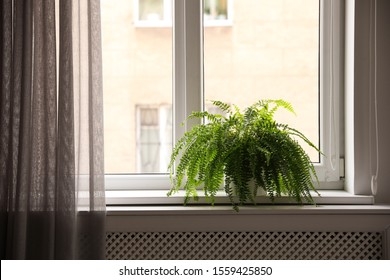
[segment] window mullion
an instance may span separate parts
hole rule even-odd
[[[183,126],[180,125],[191,112],[201,110],[203,102],[203,45],[202,10],[202,0],[176,0],[174,3],[174,91],[174,100],[175,138],[176,142],[195,122],[189,123]]]

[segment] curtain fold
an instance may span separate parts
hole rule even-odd
[[[32,1],[16,0],[3,0],[0,5],[1,66],[0,133],[0,185],[0,257],[10,259],[104,259],[105,233],[105,209],[103,141],[102,90],[100,21],[100,0],[36,0]]]

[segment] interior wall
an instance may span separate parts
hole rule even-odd
[[[378,192],[376,200],[379,203],[390,203],[390,174],[389,170],[390,162],[390,131],[389,127],[390,115],[390,111],[389,107],[390,103],[390,32],[390,1],[386,0],[377,0],[377,91],[378,113],[379,145],[379,165],[378,188]]]
[[[354,26],[354,52],[353,87],[352,91],[354,104],[353,111],[353,137],[345,144],[347,145],[353,141],[354,147],[351,151],[353,154],[354,173],[349,175],[354,177],[352,181],[352,188],[356,194],[371,194],[369,187],[371,178],[370,163],[370,127],[369,123],[370,117],[369,113],[370,93],[370,4],[371,0],[351,0],[355,3]]]
[[[371,177],[376,171],[375,121],[374,108],[374,58],[374,35],[375,14],[373,9],[375,0],[355,0],[355,6],[354,77],[354,168],[354,181],[356,194],[367,194],[367,186],[371,186]],[[390,69],[390,34],[388,29],[390,26],[390,1],[382,0],[376,0],[377,6],[377,14],[376,18],[377,28],[377,90],[379,145],[379,160],[378,191],[375,199],[376,203],[390,203],[390,175],[389,171],[390,159],[390,149],[388,143],[390,143],[390,132],[388,129],[388,121],[390,118],[390,110],[387,108],[390,103],[390,97],[388,93],[390,86],[390,81],[389,77]]]

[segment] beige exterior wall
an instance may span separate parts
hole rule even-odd
[[[233,0],[232,11],[232,25],[217,27],[206,27],[204,32],[205,52],[205,98],[209,100],[221,100],[242,106],[246,106],[264,98],[282,98],[292,103],[298,116],[280,114],[277,119],[288,123],[305,133],[314,143],[318,143],[318,28],[319,3],[315,0]],[[136,149],[136,127],[135,123],[136,105],[155,105],[171,103],[172,95],[172,30],[168,27],[135,27],[134,22],[133,0],[102,0],[102,19],[105,132],[105,164],[107,173],[130,173],[136,171],[135,153]],[[311,152],[312,158],[316,159],[316,154]]]

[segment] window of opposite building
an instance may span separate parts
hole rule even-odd
[[[133,0],[134,5],[133,9],[134,15],[133,21],[135,26],[140,27],[167,27],[172,26],[172,22],[173,0]],[[203,9],[203,13],[205,20],[205,24],[209,26],[222,26],[231,24],[232,16],[232,0],[204,0]]]

